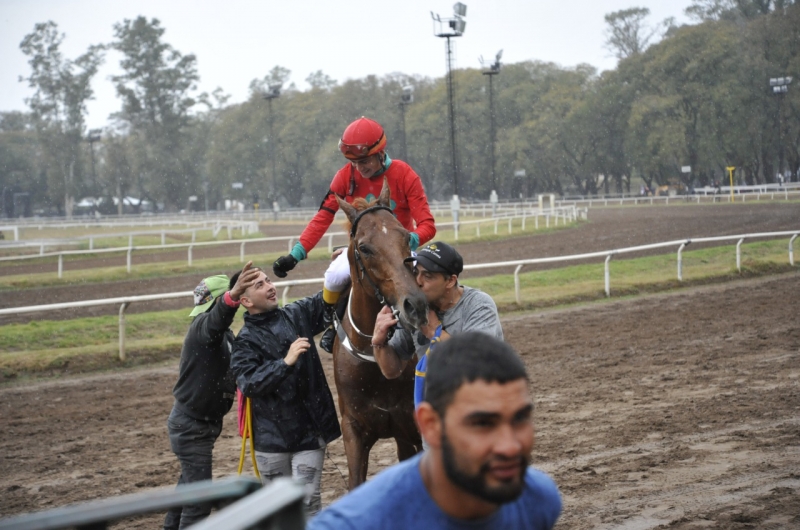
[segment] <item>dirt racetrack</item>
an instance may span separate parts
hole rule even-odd
[[[795,202],[751,202],[728,204],[688,204],[615,208],[596,208],[589,210],[588,221],[577,227],[553,232],[531,232],[510,239],[457,244],[466,264],[559,256],[601,251],[681,239],[800,229],[800,205]],[[111,282],[103,284],[52,286],[24,290],[25,296],[0,296],[0,309],[4,308],[106,298],[193,290],[202,275],[189,274],[156,279]],[[116,315],[118,307],[106,306],[67,309],[47,312],[47,318],[56,320],[101,315]],[[321,278],[324,272],[327,261],[312,260],[299,264],[288,279]],[[126,313],[133,313],[183,308],[187,303],[182,300],[131,304]],[[57,266],[53,263],[42,265],[0,265],[0,275],[55,271]],[[124,257],[88,259],[64,265],[66,271],[79,267],[124,266]],[[238,243],[231,247],[206,247],[195,251],[194,258],[238,255]],[[266,236],[297,234],[303,229],[301,224],[289,229],[284,225],[273,226],[267,223],[261,225]],[[134,264],[140,259],[185,260],[186,254],[182,252],[135,257]],[[37,314],[0,316],[0,324],[31,321]],[[318,285],[292,289],[291,296],[305,296],[319,289]],[[464,280],[480,275],[497,274],[492,269],[464,272]],[[249,255],[268,251],[252,243],[247,247]],[[563,266],[563,264],[528,266],[525,271]],[[650,251],[618,258],[636,257],[663,251]],[[324,243],[313,254],[326,253]],[[331,231],[340,231],[342,226],[332,226]],[[270,266],[256,258],[257,265]],[[701,248],[696,242],[691,248]]]
[[[504,317],[505,338],[520,351],[532,375],[531,391],[536,403],[534,464],[552,474],[561,489],[565,507],[558,528],[688,529],[711,528],[798,528],[800,519],[800,272],[577,307]],[[177,361],[161,367],[0,388],[0,517],[172,484],[178,477],[178,465],[169,448],[165,423],[172,403],[170,391],[177,374]],[[323,502],[327,504],[343,494],[347,471],[341,439],[330,445],[323,478]],[[215,452],[215,477],[235,474],[239,450],[234,413],[229,414]],[[371,472],[395,462],[393,443],[381,442],[371,455]],[[161,514],[119,523],[115,528],[155,528],[160,524]],[[646,242],[711,234],[698,228],[697,232],[648,237]],[[757,231],[797,228],[797,206],[793,205],[795,214],[780,227],[761,226]],[[638,244],[610,239],[598,243],[602,249]],[[322,357],[332,384],[330,356]],[[749,232],[740,226],[723,233]],[[568,230],[549,237],[568,237]]]

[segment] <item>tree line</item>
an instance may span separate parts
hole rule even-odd
[[[385,126],[391,157],[405,157],[419,173],[430,197],[444,199],[452,195],[453,173],[450,154],[446,80],[398,73],[337,82],[320,70],[307,77],[307,91],[288,83],[291,71],[278,65],[251,83],[249,99],[232,105],[222,90],[198,94],[196,57],[181,53],[164,41],[164,29],[158,20],[140,17],[115,24],[113,42],[92,46],[76,59],[63,58],[60,48],[65,38],[53,21],[38,24],[19,46],[29,60],[30,71],[20,78],[33,89],[26,112],[0,112],[0,183],[5,191],[27,192],[38,210],[70,216],[77,197],[104,197],[107,213],[118,212],[109,198],[133,195],[161,205],[167,210],[219,208],[227,198],[250,204],[316,205],[323,197],[335,171],[345,163],[336,145],[347,123],[365,114]],[[796,182],[800,168],[800,15],[800,4],[789,0],[695,0],[685,12],[694,23],[678,26],[671,20],[651,24],[647,8],[631,8],[606,15],[607,46],[619,59],[616,69],[600,72],[588,64],[568,68],[538,60],[505,65],[492,79],[493,106],[489,108],[488,77],[478,68],[461,68],[454,71],[459,193],[465,198],[487,199],[493,187],[502,199],[546,193],[591,195],[636,192],[639,185],[697,187],[727,179],[726,167],[736,167],[736,180],[743,184],[772,183],[785,173]],[[109,48],[121,52],[120,75],[112,78],[121,106],[100,135],[86,130],[86,103],[92,96],[91,83]],[[496,125],[494,184],[491,178],[490,111]],[[413,103],[400,105],[404,87],[413,87]],[[784,77],[785,92],[770,86],[770,79]]]

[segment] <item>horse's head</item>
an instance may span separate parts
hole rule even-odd
[[[416,329],[427,322],[427,302],[408,265],[404,264],[404,259],[411,255],[409,233],[394,216],[390,208],[390,190],[385,176],[382,189],[378,200],[370,204],[361,199],[356,199],[352,205],[337,197],[340,208],[345,212],[351,225],[348,254],[351,266],[351,273],[355,289],[357,282],[369,294],[382,303],[389,304],[395,312],[399,312],[399,317],[405,329]]]

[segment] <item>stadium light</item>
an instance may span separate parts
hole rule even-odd
[[[450,130],[451,157],[453,188],[454,196],[458,196],[459,192],[458,185],[458,168],[456,152],[454,95],[455,89],[452,70],[453,66],[453,52],[450,39],[462,36],[465,30],[466,22],[463,18],[466,14],[467,6],[458,1],[453,7],[453,17],[443,19],[437,14],[431,13],[434,26],[434,36],[446,39],[447,78]]]
[[[495,156],[495,120],[493,100],[493,84],[492,82],[494,75],[499,74],[501,65],[500,61],[503,52],[502,48],[496,55],[495,62],[486,67],[482,55],[479,60],[484,69],[482,74],[488,76],[489,84],[489,104],[490,138],[490,170],[492,191],[496,191]]]

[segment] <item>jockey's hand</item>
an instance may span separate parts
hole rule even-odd
[[[347,247],[342,247],[335,250],[334,251],[331,256],[331,261],[335,260],[338,256],[347,250]]]
[[[273,265],[273,271],[276,276],[280,278],[285,278],[290,270],[294,269],[298,262],[296,258],[290,254],[282,256],[275,261]]]
[[[373,333],[372,343],[377,344],[385,344],[389,338],[389,330],[399,322],[393,315],[392,310],[389,306],[384,306],[377,316]]]

